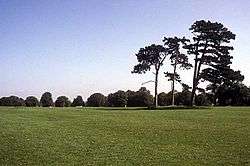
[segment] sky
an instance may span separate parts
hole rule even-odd
[[[85,100],[92,94],[98,92],[105,94],[113,93],[118,90],[138,90],[142,83],[154,79],[152,71],[142,75],[131,73],[133,66],[137,64],[135,54],[142,47],[153,44],[162,44],[163,37],[180,36],[192,36],[188,28],[197,20],[208,20],[220,22],[236,34],[236,40],[232,42],[234,49],[231,54],[234,58],[232,68],[236,70],[241,70],[245,78],[244,82],[248,87],[250,83],[250,56],[250,1],[246,0],[158,0],[74,0],[67,1],[63,0],[0,0],[0,96],[16,95],[25,98],[31,95],[39,98],[44,92],[48,91],[52,93],[54,99],[61,95],[65,95],[72,99],[78,95],[82,95]],[[159,92],[169,92],[171,85],[164,76],[163,72],[171,71],[172,68],[167,62],[161,71],[159,83]],[[192,76],[192,70],[187,71],[180,71],[183,81],[191,86]],[[153,82],[143,85],[153,93]],[[190,57],[191,63],[194,57]]]

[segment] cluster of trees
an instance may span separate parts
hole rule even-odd
[[[250,106],[250,88],[243,84],[239,84],[237,83],[230,86],[221,86],[216,93],[216,105],[219,106]],[[203,91],[196,95],[195,100],[196,105],[199,106],[205,106],[214,105],[214,94],[210,92],[205,92]],[[181,92],[175,92],[175,97],[176,97],[175,101],[175,105],[188,105],[190,102],[190,100],[192,93],[190,90],[185,89]],[[159,94],[159,105],[164,106],[173,104],[172,103],[172,92],[167,93],[167,94],[163,92]]]
[[[30,96],[25,99],[25,100],[16,96],[4,97],[0,98],[0,106],[20,106],[35,107],[39,106],[46,107],[53,107],[51,106],[60,107],[72,107],[81,106],[100,107],[104,107],[108,106],[115,107],[123,107],[127,106],[132,107],[143,107],[151,106],[153,103],[153,96],[151,95],[149,90],[147,90],[144,86],[137,91],[133,91],[129,90],[125,92],[125,91],[120,90],[114,93],[109,94],[108,96],[104,96],[103,94],[99,93],[95,93],[90,96],[87,100],[85,104],[82,97],[78,96],[71,102],[68,97],[64,96],[60,96],[55,100],[57,101],[53,102],[52,94],[49,92],[45,92],[41,97],[40,101],[35,97],[34,96]]]
[[[76,96],[78,97],[74,99],[72,103],[71,102],[66,96],[60,96],[55,100],[57,101],[53,102],[52,95],[50,92],[45,92],[41,97],[40,101],[34,96],[28,96],[25,100],[16,96],[4,97],[0,98],[0,106],[19,106],[36,107],[40,106],[45,107],[49,107],[53,106],[58,107],[65,107],[74,106],[72,107],[79,106],[84,106],[85,104],[81,96]]]
[[[154,97],[149,93],[151,92],[144,87],[142,87],[137,91],[133,91],[129,90],[125,91],[120,90],[107,96],[100,93],[94,93],[89,97],[85,103],[81,96],[77,96],[72,103],[67,96],[59,96],[54,103],[53,101],[51,93],[47,92],[44,93],[39,101],[36,97],[32,96],[27,97],[25,100],[16,96],[4,97],[0,98],[0,106],[20,106],[35,107],[39,106],[46,107],[53,107],[51,106],[60,107],[74,107],[78,106],[101,107],[146,107],[153,106],[154,102]],[[229,87],[227,86],[221,86],[216,93],[217,97],[216,105],[223,106],[231,105],[234,106],[250,106],[250,88],[242,84],[236,83]],[[175,96],[174,105],[189,105],[192,92],[188,86],[183,86],[182,92],[175,91]],[[214,104],[214,93],[204,91],[196,95],[195,102],[197,106],[208,106]],[[162,92],[158,94],[158,102],[159,106],[168,106],[173,104],[172,91],[168,92],[169,93]]]
[[[202,20],[193,23],[189,29],[192,35],[191,40],[184,37],[164,37],[163,41],[164,45],[159,45],[153,44],[140,49],[136,55],[138,64],[134,66],[132,73],[136,73],[141,74],[145,73],[153,68],[155,77],[154,83],[155,83],[154,105],[157,107],[159,102],[163,102],[158,98],[161,96],[169,96],[163,101],[170,101],[172,105],[178,105],[179,102],[185,105],[198,105],[204,102],[205,98],[209,99],[213,105],[239,105],[244,103],[245,106],[249,99],[249,88],[242,84],[244,77],[240,71],[236,71],[231,68],[232,58],[233,58],[229,53],[234,49],[229,43],[234,40],[236,35],[233,33],[221,23]],[[158,79],[160,71],[166,60],[170,61],[174,71],[166,71],[164,72],[169,81],[172,81],[172,90],[170,94],[160,94],[158,97]],[[183,83],[177,71],[178,67],[187,70],[193,68],[193,79],[192,87],[190,91],[187,85]],[[181,83],[186,91],[189,102],[180,102],[180,93],[176,93],[175,88],[175,82]],[[208,86],[204,89],[198,86],[202,81],[208,81]],[[190,56],[194,57],[194,61],[192,65],[189,61]],[[238,98],[245,95],[244,99],[240,99]]]

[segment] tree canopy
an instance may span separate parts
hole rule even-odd
[[[85,106],[85,104],[82,98],[82,96],[77,96],[73,101],[71,105],[72,106],[74,107],[79,106]]]
[[[118,107],[125,107],[127,104],[127,100],[128,100],[126,92],[125,92],[121,90],[118,91],[114,93],[109,94],[107,100],[108,100],[108,104],[109,106]]]
[[[95,93],[91,95],[87,100],[87,106],[95,107],[99,107],[106,106],[107,104],[107,97],[100,93]]]
[[[53,102],[52,95],[50,92],[45,92],[42,96],[40,100],[40,103],[42,107],[48,107],[53,106]]]
[[[28,107],[35,107],[39,106],[39,102],[37,98],[34,96],[31,96],[27,97],[25,101],[25,105]]]
[[[71,103],[69,99],[67,98],[69,97],[63,96],[59,96],[55,102],[55,106],[58,107],[67,107],[71,106]]]

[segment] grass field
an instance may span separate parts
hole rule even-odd
[[[250,108],[245,107],[230,107],[206,109],[186,110],[161,110],[157,111],[145,110],[122,109],[66,108],[20,108],[0,107],[0,165],[165,165],[169,164],[176,165],[250,165]]]

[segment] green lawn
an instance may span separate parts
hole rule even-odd
[[[71,108],[20,108],[0,107],[0,165],[165,165],[169,164],[176,165],[250,165],[250,107],[225,107],[209,109],[167,110],[152,111],[152,110],[115,109]]]

